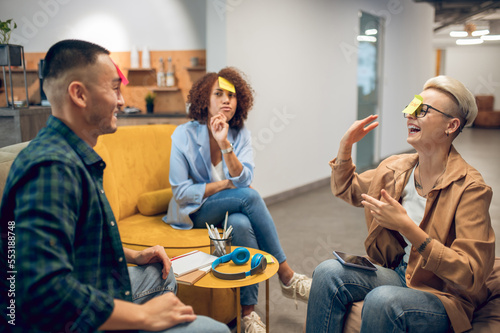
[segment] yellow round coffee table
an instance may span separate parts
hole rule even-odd
[[[264,272],[238,280],[226,280],[215,277],[211,272],[195,283],[193,286],[214,289],[221,288],[225,289],[230,288],[236,290],[236,304],[237,332],[241,332],[241,315],[240,292],[241,287],[252,285],[264,281],[266,282],[266,332],[269,332],[269,279],[277,273],[279,266],[278,260],[271,255],[263,251],[251,248],[247,248],[250,253],[250,260],[243,265],[237,265],[232,262],[220,264],[217,268],[217,271],[224,273],[248,272],[251,268],[251,259],[255,254],[259,253],[265,256],[269,256],[273,259],[274,263],[269,262]],[[235,248],[237,247],[232,247],[232,252]]]

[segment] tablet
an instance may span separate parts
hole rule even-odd
[[[347,266],[352,267],[369,270],[372,271],[376,271],[377,269],[367,258],[338,251],[333,251],[333,253],[342,264]]]

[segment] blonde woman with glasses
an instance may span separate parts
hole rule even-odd
[[[361,332],[445,332],[451,329],[457,332],[470,330],[473,312],[487,297],[485,282],[493,267],[495,248],[495,236],[490,222],[489,208],[493,190],[486,184],[478,171],[464,161],[452,144],[463,128],[473,122],[478,112],[474,97],[461,82],[446,76],[439,76],[426,81],[423,90],[404,111],[408,133],[407,142],[415,148],[416,153],[398,155],[387,158],[375,169],[358,174],[351,158],[352,146],[378,125],[375,115],[355,122],[342,137],[337,157],[330,163],[332,170],[331,184],[333,193],[354,206],[364,207],[368,233],[365,246],[369,258],[378,265],[376,272],[346,267],[334,259],[321,263],[314,271],[308,306],[307,332],[342,332],[346,313],[353,302],[364,300],[361,328]]]

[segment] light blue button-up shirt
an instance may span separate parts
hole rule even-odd
[[[213,182],[211,171],[211,160],[208,128],[206,124],[201,124],[197,121],[191,121],[177,127],[172,136],[172,145],[170,159],[170,170],[169,179],[173,193],[173,198],[170,202],[167,214],[163,217],[163,221],[178,229],[191,229],[194,225],[189,215],[199,209],[205,201],[204,194],[207,183]],[[235,177],[231,177],[224,160],[222,161],[224,174],[237,188],[248,187],[252,183],[253,177],[254,165],[250,131],[244,127],[240,130],[229,128],[227,140],[233,145],[234,152],[243,166],[241,174]]]

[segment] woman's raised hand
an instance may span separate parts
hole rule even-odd
[[[227,123],[227,119],[225,115],[221,113],[219,113],[211,118],[210,121],[210,129],[215,140],[219,143],[227,139],[228,130],[229,128],[229,124]]]
[[[339,150],[337,156],[337,163],[342,163],[342,161],[348,161],[351,157],[352,145],[357,142],[361,140],[366,134],[378,126],[379,122],[372,122],[379,117],[376,115],[372,115],[364,119],[355,121],[347,131],[342,138],[339,146]]]
[[[352,146],[354,143],[358,142],[368,134],[372,130],[377,127],[379,123],[373,121],[378,118],[378,115],[371,115],[363,119],[355,121],[347,131],[344,135],[341,141],[345,144]]]

